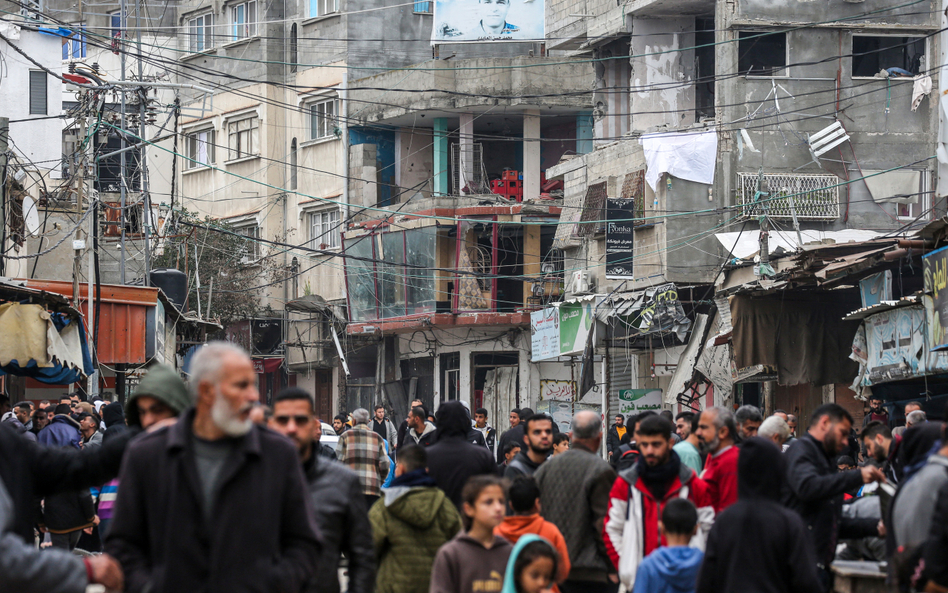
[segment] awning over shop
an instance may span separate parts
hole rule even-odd
[[[849,312],[859,307],[859,303],[842,298],[830,301],[825,294],[793,295],[788,293],[766,297],[735,296],[731,298],[731,312],[733,327],[733,354],[735,366],[740,369],[761,365],[777,367],[777,382],[782,385],[810,384],[821,385],[850,382],[859,370],[857,364],[848,358],[859,323],[842,320]]]
[[[615,325],[613,335],[616,339],[633,337],[662,332],[671,332],[683,343],[692,323],[679,300],[677,287],[672,282],[643,290],[626,293],[619,293],[609,298],[609,306],[602,306],[598,315],[600,320]]]
[[[60,313],[50,313],[42,305],[13,303],[0,304],[0,334],[5,337],[0,343],[0,374],[8,374],[33,378],[43,383],[59,385],[73,383],[95,371],[83,324],[78,317],[69,317]]]

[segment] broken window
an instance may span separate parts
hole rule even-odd
[[[787,32],[769,33],[757,31],[740,31],[738,48],[739,52],[738,65],[739,74],[755,76],[782,76],[786,75],[785,67],[787,66]]]
[[[925,52],[925,37],[871,36],[853,35],[852,72],[852,77],[871,77],[883,70],[889,70],[890,75],[917,75],[923,67]],[[890,69],[899,69],[894,71]]]
[[[405,231],[383,232],[344,240],[345,268],[349,300],[350,322],[369,321],[423,313],[433,313],[436,309],[436,284],[434,276],[438,231],[438,227],[430,226]]]

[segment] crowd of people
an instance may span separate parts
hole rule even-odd
[[[0,402],[0,591],[78,593],[95,582],[117,592],[256,591],[350,593],[518,593],[807,592],[832,591],[832,563],[838,559],[886,561],[891,585],[901,591],[948,592],[948,441],[943,423],[928,421],[919,406],[906,405],[907,427],[897,426],[879,400],[874,400],[859,431],[843,407],[827,403],[814,411],[799,435],[796,416],[779,410],[766,419],[754,406],[616,416],[605,435],[599,414],[585,410],[574,415],[567,432],[548,415],[525,408],[512,410],[502,434],[489,424],[488,411],[460,401],[443,402],[432,415],[421,400],[412,401],[404,421],[395,420],[382,404],[331,418],[333,439],[326,439],[310,393],[292,386],[274,396],[270,406],[261,406],[251,359],[237,346],[216,341],[201,348],[192,360],[187,384],[169,366],[153,365],[124,404],[70,395],[57,402]]]

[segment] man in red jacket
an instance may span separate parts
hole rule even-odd
[[[609,556],[618,570],[620,579],[628,590],[632,590],[638,567],[644,557],[666,542],[658,527],[665,504],[675,498],[688,498],[698,508],[699,528],[690,545],[702,549],[714,517],[707,484],[697,476],[693,470],[681,463],[679,456],[672,449],[671,434],[674,428],[668,420],[657,414],[641,420],[635,433],[635,438],[641,453],[635,465],[620,473],[610,493],[609,509],[605,520],[604,539]]]
[[[703,411],[699,420],[697,433],[702,453],[709,455],[701,478],[707,483],[715,514],[718,514],[738,500],[738,471],[737,467],[739,452],[735,445],[736,425],[733,413],[728,409],[721,407],[712,407]]]

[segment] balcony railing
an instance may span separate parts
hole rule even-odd
[[[744,215],[748,217],[758,217],[765,214],[773,219],[792,219],[795,215],[798,220],[832,221],[840,217],[839,192],[839,178],[833,175],[813,175],[738,173],[738,192]]]

